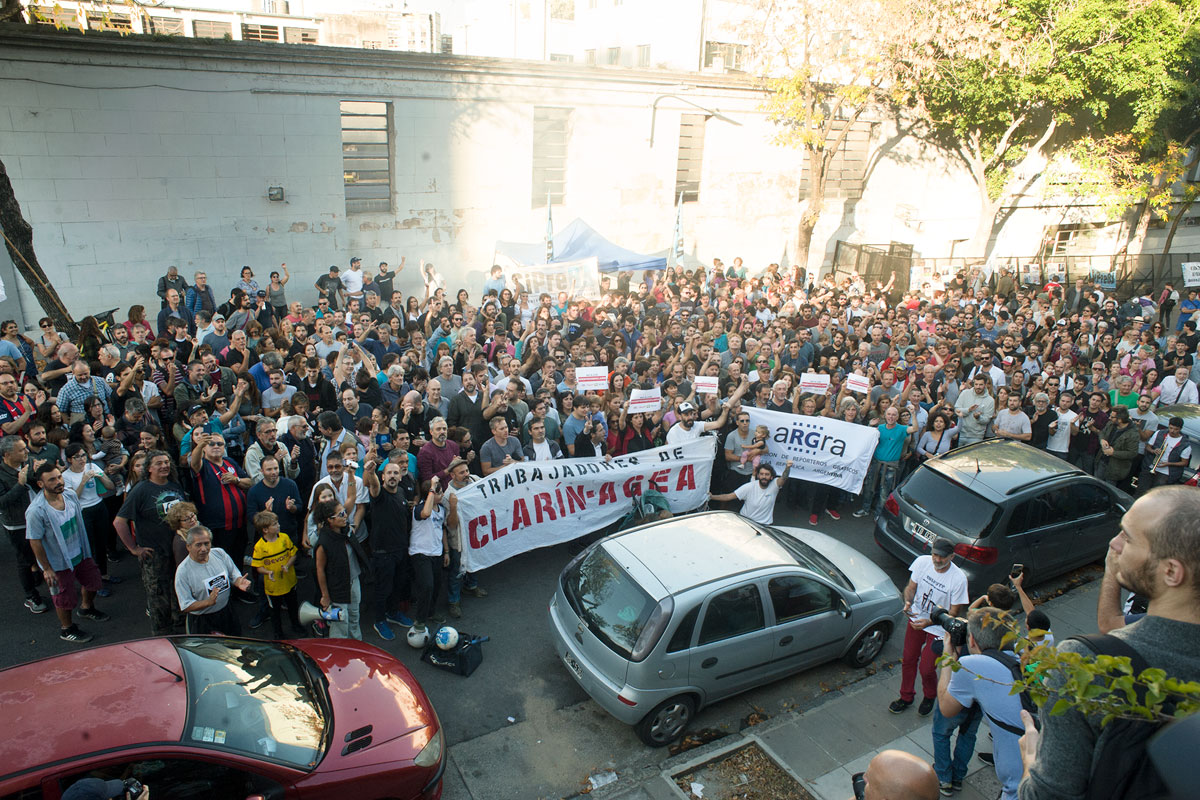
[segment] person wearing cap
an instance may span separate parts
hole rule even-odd
[[[319,301],[317,309],[320,316],[323,312],[320,300],[325,300],[329,312],[337,311],[339,298],[345,298],[345,287],[340,275],[340,271],[338,265],[330,265],[327,274],[321,276],[315,281],[314,285],[318,292]]]
[[[721,408],[720,415],[701,424],[697,424],[699,413],[695,405],[690,402],[685,402],[679,406],[679,419],[667,432],[666,443],[670,445],[679,444],[696,439],[706,432],[719,431],[725,424],[731,407],[737,407],[750,385],[747,377],[743,375],[740,383],[728,400]]]
[[[1183,482],[1184,470],[1191,460],[1192,446],[1189,438],[1183,432],[1184,421],[1182,417],[1174,416],[1168,420],[1168,429],[1157,431],[1145,445],[1145,468],[1149,474],[1139,481],[1139,486],[1148,488],[1152,486],[1179,484]]]
[[[112,800],[116,798],[124,800],[150,800],[150,786],[143,784],[140,793],[135,796],[126,789],[125,781],[117,780],[104,780],[96,778],[84,778],[76,782],[61,795],[61,800]]]
[[[889,705],[889,712],[898,714],[904,712],[915,701],[915,679],[920,673],[923,697],[917,711],[922,717],[931,713],[937,698],[938,679],[935,664],[945,630],[931,621],[930,616],[936,608],[945,608],[953,617],[962,614],[968,603],[968,581],[965,573],[953,563],[954,544],[946,538],[938,537],[932,542],[930,554],[916,557],[910,566],[910,579],[905,588],[903,612],[909,617],[906,626],[902,662],[900,697]]]

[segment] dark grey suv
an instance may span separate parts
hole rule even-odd
[[[919,555],[928,554],[933,539],[942,535],[955,543],[956,562],[968,575],[972,597],[983,592],[990,583],[1002,582],[1015,562],[1025,565],[1028,586],[1104,557],[1109,540],[1117,533],[1120,518],[1133,502],[1129,495],[1077,469],[1053,455],[1015,441],[986,440],[928,460],[899,485],[885,503],[885,511],[876,519],[875,539],[882,548],[907,563]]]

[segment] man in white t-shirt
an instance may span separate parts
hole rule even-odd
[[[1065,461],[1068,457],[1071,424],[1078,415],[1071,407],[1074,401],[1074,395],[1068,391],[1060,392],[1057,412],[1057,421],[1049,424],[1049,435],[1046,447],[1047,451],[1059,457]]]
[[[909,616],[903,649],[900,697],[888,706],[891,713],[903,713],[915,700],[915,679],[919,670],[924,695],[917,712],[924,717],[932,712],[937,696],[936,658],[940,654],[935,646],[946,633],[942,627],[932,624],[930,617],[935,608],[946,608],[952,616],[959,616],[965,609],[968,602],[968,582],[965,573],[953,563],[954,545],[950,540],[938,536],[933,542],[930,555],[917,557],[910,567],[910,580],[904,591],[904,612]]]
[[[363,301],[363,273],[361,269],[361,259],[356,257],[351,259],[350,270],[340,277],[343,284],[348,298],[356,298]]]
[[[774,468],[768,464],[761,464],[755,471],[755,479],[739,487],[733,493],[717,494],[710,494],[710,500],[729,501],[736,499],[744,501],[740,514],[747,518],[765,525],[773,525],[774,508],[779,492],[786,483],[793,461],[789,459],[782,474],[777,479]]]

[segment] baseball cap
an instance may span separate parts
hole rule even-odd
[[[261,289],[256,292],[258,297],[266,297],[267,295],[266,291]]]
[[[357,263],[361,263],[361,258],[359,257],[352,257],[350,261],[351,264]]]
[[[947,556],[953,554],[954,550],[954,544],[950,540],[943,537],[939,537],[934,540],[931,547],[931,551],[934,555],[943,556]]]
[[[328,268],[330,272],[340,272],[340,268],[336,265],[332,265]]]
[[[692,412],[697,410],[693,404],[689,402],[683,402],[679,408],[680,413]]]
[[[65,791],[62,796],[62,800],[107,800],[124,797],[125,791],[124,782],[119,780],[104,780],[93,778],[86,778],[78,781]]]
[[[185,417],[189,418],[193,415],[199,411],[205,411],[204,406],[200,404],[194,404],[188,408],[185,413]]]
[[[223,321],[226,319],[224,315],[218,312],[219,313],[215,313],[212,317],[212,320],[218,320],[218,319]]]

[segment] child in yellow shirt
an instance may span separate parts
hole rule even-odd
[[[284,639],[281,615],[282,606],[286,604],[291,625],[297,636],[303,636],[305,632],[298,619],[297,576],[294,566],[297,556],[297,548],[287,534],[281,532],[276,513],[263,511],[254,515],[253,522],[258,537],[252,553],[252,564],[263,576],[263,583],[271,611],[275,639]]]

